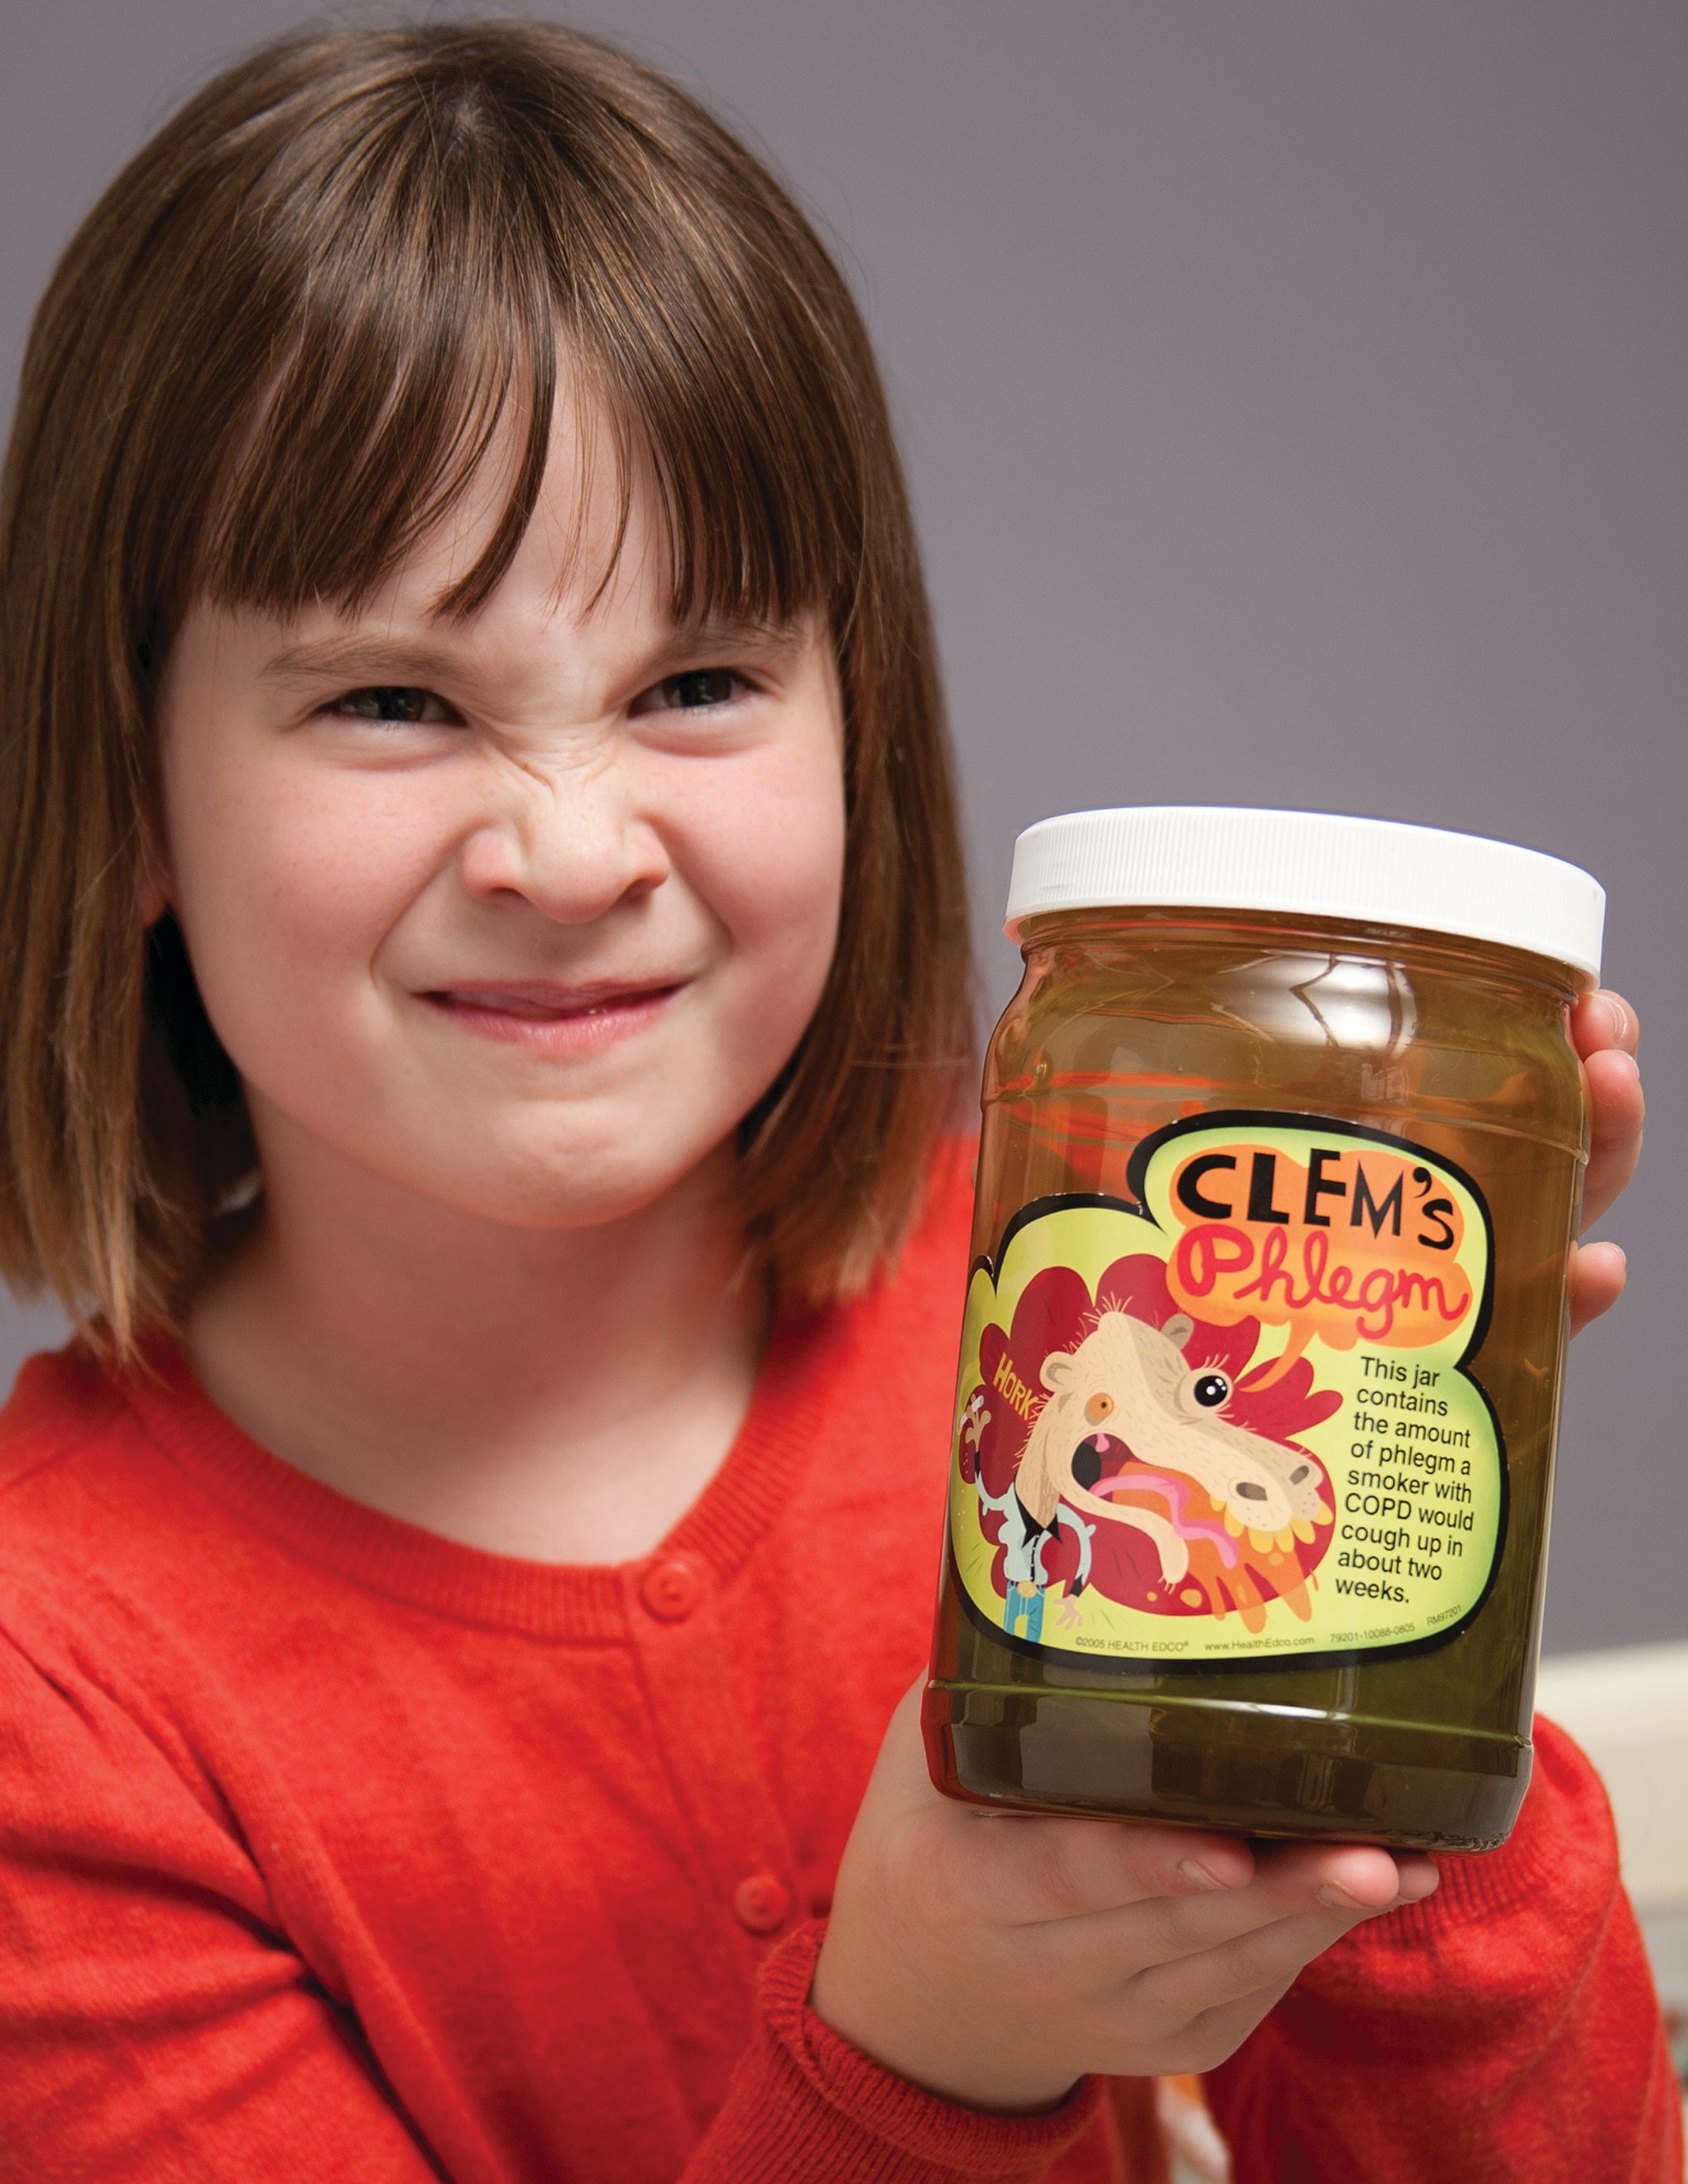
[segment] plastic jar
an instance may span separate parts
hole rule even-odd
[[[1462,835],[1332,815],[1173,808],[1084,813],[1042,822],[1017,842],[1007,922],[1027,968],[988,1054],[970,1284],[955,1407],[946,1552],[924,1723],[933,1779],[950,1794],[1001,1804],[1433,1847],[1489,1847],[1505,1839],[1524,1793],[1571,1247],[1587,1150],[1584,1092],[1566,1015],[1597,979],[1605,896],[1588,874],[1536,852]]]

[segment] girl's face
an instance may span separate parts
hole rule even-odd
[[[599,1223],[652,1203],[725,1141],[788,1060],[818,1002],[835,943],[844,850],[841,704],[829,641],[819,616],[788,629],[676,629],[667,616],[660,544],[641,494],[613,579],[591,605],[614,526],[607,490],[590,490],[581,526],[579,454],[560,432],[538,511],[510,571],[483,607],[465,620],[434,616],[432,603],[472,565],[493,522],[489,502],[448,521],[367,604],[351,613],[316,606],[290,620],[196,607],[174,640],[160,699],[166,894],[181,924],[209,1016],[243,1078],[269,1180],[308,1167],[331,1186],[347,1163],[464,1212],[532,1228]]]

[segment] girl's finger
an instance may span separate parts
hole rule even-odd
[[[1604,988],[1583,997],[1571,1011],[1568,1025],[1574,1049],[1585,1061],[1602,1049],[1619,1049],[1633,1056],[1638,1051],[1639,1022],[1635,1011],[1619,994]]]
[[[1067,1953],[1080,1977],[1105,1984],[1125,1964],[1150,1968],[1196,1957],[1294,1917],[1334,1918],[1340,1930],[1357,1920],[1420,1899],[1436,1886],[1436,1869],[1429,1859],[1412,1857],[1400,1867],[1388,1852],[1358,1847],[1294,1846],[1290,1856],[1262,1866],[1247,1887],[1197,1897],[1162,1897],[1092,1914],[1081,1923],[1051,1924],[1035,1937],[1039,1948]]]
[[[1159,2042],[1134,2042],[1128,2059],[1131,2068],[1122,2074],[1163,2075],[1201,2075],[1228,2059],[1255,2030],[1294,1982],[1289,1979],[1262,1991],[1201,2013],[1182,2025],[1170,2028]]]
[[[1318,1919],[1330,1923],[1333,1937],[1366,1914],[1305,1904],[1289,1914],[1252,1888],[1198,1901],[1158,1898],[1093,1914],[1084,1921],[1031,1930],[1022,1943],[1028,1963],[1061,1968],[1067,1981],[1103,1995],[1139,1977],[1182,1964],[1219,1965],[1220,1953],[1256,1934],[1281,1926],[1291,1917]],[[1227,1983],[1227,1974],[1212,1993],[1232,1996],[1245,1991]]]
[[[1135,1823],[1040,1819],[1010,1824],[990,1816],[970,1814],[967,1888],[981,1890],[998,1920],[1010,1925],[1034,1925],[1081,1919],[1150,1901],[1200,1898],[1245,1890],[1254,1875],[1254,1860],[1246,1845],[1235,1838]]]
[[[1614,1201],[1632,1176],[1641,1151],[1645,1119],[1645,1100],[1637,1064],[1627,1051],[1613,1048],[1594,1052],[1583,1065],[1590,1102],[1590,1157],[1584,1192],[1584,1224],[1597,1220]]]
[[[1267,1988],[1287,1986],[1306,1965],[1373,1913],[1329,1911],[1282,1918],[1200,1952],[1141,1971],[1131,1984],[1131,2001],[1146,2013],[1164,2014],[1176,2020],[1196,2019],[1207,2011],[1236,2003]]]
[[[1440,1877],[1435,1861],[1422,1852],[1365,1845],[1284,1842],[1262,1847],[1257,1858],[1261,1887],[1275,1892],[1285,1911],[1300,1908],[1299,1896],[1310,1893],[1326,1908],[1375,1910],[1423,1899],[1437,1887]]]
[[[1615,1243],[1602,1241],[1573,1247],[1568,1272],[1568,1300],[1571,1332],[1574,1335],[1615,1305],[1625,1285],[1627,1268],[1624,1253]]]

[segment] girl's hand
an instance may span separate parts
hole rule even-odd
[[[1585,1182],[1583,1215],[1585,1227],[1599,1220],[1627,1184],[1635,1170],[1641,1145],[1645,1103],[1635,1057],[1639,1029],[1635,1011],[1616,994],[1602,989],[1585,997],[1572,1012],[1569,1028],[1574,1045],[1582,1061],[1591,1107],[1591,1156]],[[1625,1259],[1620,1246],[1608,1241],[1574,1247],[1569,1270],[1571,1325],[1574,1334],[1611,1307],[1625,1286]]]
[[[1054,2104],[1083,2074],[1175,2075],[1207,2071],[1232,2053],[1308,1963],[1362,1919],[1429,1894],[1438,1877],[1429,1858],[1357,1846],[1277,1845],[1254,1850],[1237,1838],[1145,1824],[1003,1815],[946,1799],[932,1788],[920,1743],[918,1684],[894,1714],[845,1852],[811,2005],[835,2031],[894,2072],[936,2093],[978,2109],[1022,2112]]]

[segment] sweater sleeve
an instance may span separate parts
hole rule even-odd
[[[11,2184],[153,2184],[159,2179],[293,2184],[301,2177],[357,2176],[360,2184],[437,2184],[438,2171],[378,2086],[349,2011],[336,2004],[278,1930],[263,1886],[231,1824],[158,1724],[153,1731],[67,1659],[44,1665],[0,1636],[0,2164]]]
[[[294,2184],[299,2177],[355,2176],[360,2184],[430,2184],[511,2174],[465,2114],[453,2142],[424,2145],[405,2119],[358,2027],[354,1997],[333,1994],[297,1946],[231,1814],[143,1693],[116,1689],[58,1646],[25,1649],[0,1632],[0,2128],[8,2184],[153,2184],[159,2179]],[[774,1953],[763,1980],[758,2030],[682,2184],[1033,2184],[1098,2124],[1100,2081],[1081,2087],[1053,2114],[1023,2120],[983,2115],[930,2096],[882,2070],[822,2024],[805,2006],[822,1929],[803,1929]]]
[[[1231,2145],[1237,2184],[1447,2184],[1447,2180],[1527,2176],[1533,2184],[1673,2184],[1682,2176],[1681,2104],[1636,1924],[1620,1885],[1611,1810],[1593,1767],[1561,1730],[1537,1720],[1534,1776],[1513,1837],[1496,1852],[1440,1858],[1441,1885],[1425,1903],[1364,1925],[1314,1963],[1242,2048],[1207,2081],[1211,2104]]]
[[[805,2006],[824,1927],[816,1922],[783,1942],[764,1968],[758,2033],[733,2081],[721,2110],[686,2170],[682,2184],[963,2184],[963,2180],[991,2180],[991,2184],[1034,2184],[1096,2124],[1104,2094],[1102,2081],[1084,2081],[1057,2110],[1030,2118],[995,2116],[968,2109],[924,2092],[880,2067],[833,2031]]]

